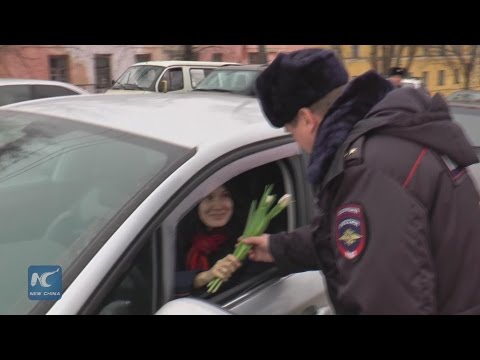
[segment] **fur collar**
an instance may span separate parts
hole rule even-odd
[[[343,93],[332,105],[318,129],[308,169],[308,175],[309,181],[313,184],[321,183],[328,170],[337,150],[347,138],[350,132],[357,123],[364,118],[367,113],[393,89],[391,83],[372,70],[363,74],[348,84]]]

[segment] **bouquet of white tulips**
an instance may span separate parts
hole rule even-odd
[[[270,195],[273,188],[273,184],[269,184],[265,189],[257,208],[257,202],[256,200],[251,203],[250,209],[248,214],[247,221],[242,237],[243,238],[262,235],[265,231],[273,218],[279,214],[292,202],[292,197],[289,193],[282,196],[275,206],[273,206],[277,195]],[[247,256],[251,246],[240,242],[233,254],[239,261],[243,261]],[[207,293],[214,293],[218,291],[223,281],[218,278],[214,278],[207,286]]]

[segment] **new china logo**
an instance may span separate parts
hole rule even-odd
[[[36,265],[28,267],[28,296],[30,300],[57,300],[61,298],[62,292],[62,267],[55,265]]]

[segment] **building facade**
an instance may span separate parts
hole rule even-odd
[[[244,63],[260,63],[259,45],[51,45],[29,46],[10,46],[0,45],[0,77],[46,79],[64,81],[78,85],[92,92],[101,92],[111,86],[111,81],[118,78],[128,66],[137,62],[152,60],[162,60],[185,59],[207,61],[220,61]],[[440,92],[446,95],[465,86],[464,63],[467,59],[472,46],[463,46],[462,59],[454,55],[453,46],[416,45],[411,57],[409,51],[413,46],[402,46],[403,52],[395,57],[383,56],[394,46],[378,45],[265,45],[267,61],[272,61],[279,52],[287,52],[309,47],[328,47],[334,49],[345,64],[352,78],[357,76],[374,67],[375,62],[377,71],[384,73],[387,66],[409,66],[409,76],[421,78],[432,93]],[[469,88],[480,89],[480,66],[477,59],[470,80]]]
[[[366,71],[373,68],[373,53],[376,49],[377,69],[382,72],[382,61],[386,61],[391,66],[400,66],[405,67],[411,62],[409,69],[409,76],[421,79],[428,89],[433,93],[439,92],[445,95],[457,90],[463,89],[465,82],[465,76],[463,70],[462,62],[468,62],[471,48],[468,46],[462,46],[460,53],[455,54],[452,50],[450,46],[433,45],[419,45],[414,47],[413,56],[410,56],[408,46],[404,48],[401,56],[392,56],[389,61],[387,56],[384,57],[382,53],[385,49],[379,46],[374,50],[372,45],[328,45],[340,53],[342,58],[352,77],[356,77]],[[469,89],[480,90],[480,54],[476,57],[474,69],[470,76],[470,80]]]
[[[161,46],[133,45],[50,45],[42,45],[38,46],[0,46],[0,77],[17,78],[28,78],[63,81],[80,86],[92,92],[100,92],[110,87],[112,79],[117,79],[127,67],[136,62],[152,60],[163,60],[168,59]]]

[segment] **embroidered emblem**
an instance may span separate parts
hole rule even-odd
[[[362,207],[358,204],[346,204],[339,208],[336,213],[336,241],[337,247],[341,255],[347,259],[352,260],[357,258],[361,255],[365,248],[367,240],[367,233],[365,219],[365,215]]]

